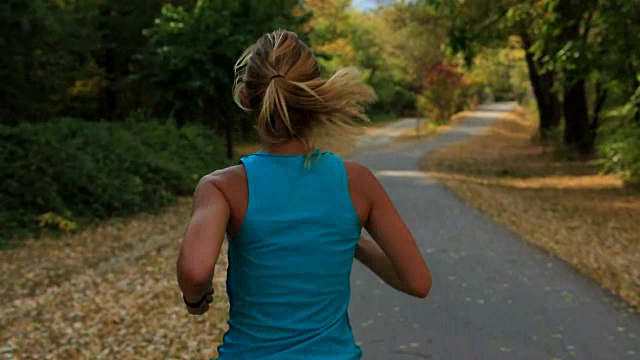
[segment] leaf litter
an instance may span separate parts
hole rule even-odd
[[[175,276],[175,260],[190,210],[190,199],[181,199],[178,203],[157,214],[142,214],[127,220],[112,220],[77,234],[63,238],[32,240],[11,249],[0,251],[0,359],[109,359],[150,358],[179,359],[209,358],[217,356],[216,349],[227,326],[228,303],[224,284],[226,276],[226,245],[223,250],[214,281],[216,293],[213,305],[204,317],[191,317],[185,310]]]

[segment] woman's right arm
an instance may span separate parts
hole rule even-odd
[[[356,245],[355,258],[360,262],[367,267],[386,283],[397,290],[414,296],[422,298],[426,297],[427,292],[409,287],[407,282],[400,278],[392,264],[387,256],[376,242],[371,238],[363,234]]]
[[[432,282],[429,270],[411,233],[386,192],[376,177],[363,165],[351,163],[351,167],[356,173],[354,177],[363,196],[368,199],[369,207],[368,215],[364,227],[373,239],[366,236],[362,236],[356,248],[356,258],[380,277],[385,282],[396,289],[417,297],[423,298],[427,296],[431,288]]]

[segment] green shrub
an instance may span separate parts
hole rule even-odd
[[[176,196],[190,194],[199,178],[209,172],[227,165],[224,155],[223,141],[210,130],[200,126],[188,126],[179,130],[173,125],[153,122],[141,123],[91,123],[73,119],[62,119],[43,124],[22,124],[15,126],[0,126],[0,235],[0,239],[12,236],[24,236],[32,233],[39,227],[54,227],[67,230],[75,229],[75,222],[126,215],[141,211],[156,209],[171,202]]]
[[[415,112],[416,106],[416,98],[410,91],[406,89],[406,84],[397,83],[392,79],[388,77],[376,77],[372,83],[379,100],[370,106],[369,111],[373,118],[401,117],[408,113]]]
[[[604,158],[604,171],[616,173],[620,174],[627,183],[640,185],[640,126],[633,124],[622,124],[621,126],[607,134],[600,147],[600,150]]]
[[[604,171],[616,173],[620,174],[627,183],[635,185],[640,185],[640,124],[637,120],[638,106],[635,101],[640,98],[640,87],[635,98],[620,110],[612,113],[605,125],[600,131],[600,138],[599,151],[603,157]]]

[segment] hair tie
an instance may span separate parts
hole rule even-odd
[[[269,81],[271,82],[272,81],[276,78],[284,78],[284,76],[280,74],[275,74],[277,75],[273,75],[270,79]]]

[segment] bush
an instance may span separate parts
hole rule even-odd
[[[599,150],[603,156],[604,170],[606,172],[620,174],[627,183],[635,185],[640,185],[640,126],[636,124],[621,123],[619,120],[615,122],[619,125],[615,128],[610,128],[609,133],[605,135]]]
[[[131,214],[136,212],[156,209],[171,202],[176,196],[190,194],[199,178],[210,171],[227,165],[223,143],[212,131],[200,126],[188,126],[178,130],[173,124],[147,123],[90,123],[73,119],[61,119],[44,124],[21,124],[13,127],[0,125],[0,176],[3,180],[0,184],[0,239],[12,236],[24,236],[35,232],[38,226],[72,230],[77,222]]]
[[[640,87],[633,99],[619,111],[612,113],[614,114],[600,131],[601,135],[601,139],[599,149],[603,157],[604,171],[621,174],[623,178],[627,183],[635,185],[640,185],[640,123],[638,120],[638,115],[640,104]]]
[[[424,91],[418,98],[418,108],[422,115],[428,119],[437,123],[445,123],[449,121],[450,117],[467,106],[471,96],[471,83],[459,69],[457,64],[451,64],[449,65],[438,65],[425,69],[422,81],[423,81]]]
[[[408,113],[415,111],[416,107],[416,101],[415,97],[407,88],[407,84],[398,83],[389,77],[375,77],[371,84],[374,88],[379,100],[370,106],[369,111],[373,118],[383,118],[404,116]]]

